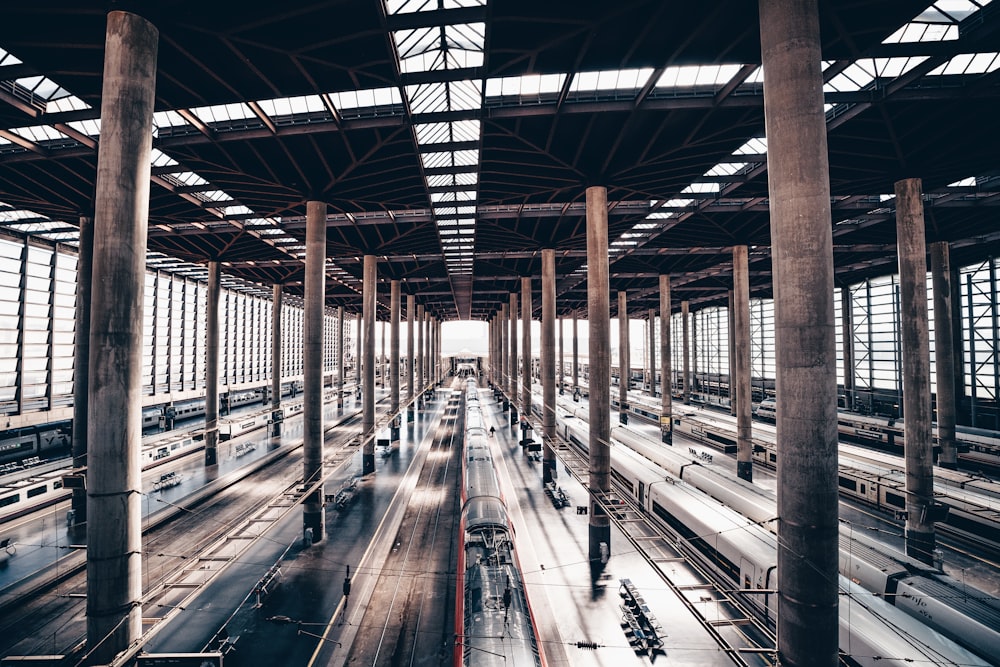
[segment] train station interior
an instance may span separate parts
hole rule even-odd
[[[1000,3],[989,0],[726,0],[714,1],[322,0],[308,2],[9,0],[0,12],[0,666],[443,665],[1000,665],[1000,187]]]

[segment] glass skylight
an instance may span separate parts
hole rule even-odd
[[[732,153],[734,156],[764,154],[767,152],[767,141],[766,137],[753,137],[746,142]]]
[[[967,177],[969,178],[962,179],[949,184],[948,187],[974,187],[978,184],[975,177]]]
[[[328,94],[338,110],[376,108],[403,104],[398,88],[392,87],[388,88],[369,89]]]
[[[191,108],[189,111],[206,123],[221,123],[256,118],[254,112],[244,103],[235,103],[233,104],[226,104]]]
[[[925,56],[913,57],[862,59],[854,62],[834,77],[824,85],[824,92],[850,92],[860,90],[866,87],[877,78],[889,79],[900,76],[927,59]]]
[[[71,121],[66,123],[66,125],[90,137],[98,137],[100,134],[101,124],[101,120],[99,119],[89,119],[81,121]]]
[[[729,64],[727,65],[688,66],[678,66],[666,68],[656,84],[656,88],[677,88],[699,86],[720,86],[726,84],[738,73],[742,66],[738,64]]]
[[[730,176],[739,172],[747,166],[747,163],[735,162],[721,162],[710,169],[704,174],[707,176]]]
[[[168,155],[156,148],[152,148],[151,155],[151,164],[155,167],[162,167],[179,165],[179,163]]]
[[[719,192],[721,186],[717,183],[692,183],[680,191],[683,193],[695,193],[699,194]]]
[[[156,136],[156,130],[175,127],[190,126],[190,123],[174,110],[154,112],[153,117],[154,136]]]
[[[68,139],[68,137],[51,126],[45,125],[34,126],[10,129],[9,131],[33,142],[50,141],[64,139]]]
[[[929,72],[927,76],[948,75],[979,75],[992,72],[1000,68],[1000,53],[996,52],[960,54],[952,58],[948,62]]]
[[[643,86],[653,72],[653,68],[642,68],[638,69],[614,70],[576,73],[570,85],[570,92],[622,91],[637,90]]]
[[[0,66],[12,65],[21,64],[22,62],[17,58],[3,48],[0,48]]]
[[[529,74],[525,75],[487,79],[486,84],[486,97],[517,96],[528,98],[535,98],[547,95],[557,95],[562,89],[566,76],[565,74]]]
[[[74,95],[67,94],[66,96],[57,99],[53,99],[47,102],[45,111],[48,113],[62,112],[87,109],[91,108],[91,106],[79,98]]]
[[[439,143],[457,141],[478,141],[481,133],[480,120],[465,120],[461,121],[439,123],[419,124],[414,126],[419,144]]]
[[[257,102],[261,109],[272,119],[280,117],[327,111],[322,99],[319,95],[300,96],[265,100]]]
[[[937,42],[959,39],[958,23],[990,3],[992,0],[939,0],[930,5],[910,22],[906,24],[884,40],[883,43]]]

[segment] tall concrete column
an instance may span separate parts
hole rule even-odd
[[[416,394],[418,398],[422,397],[425,386],[424,363],[424,328],[425,314],[423,305],[417,305],[416,310],[416,318],[415,322],[417,338],[416,349],[415,379],[416,385]]]
[[[682,341],[683,353],[682,384],[682,399],[684,404],[690,404],[690,394],[691,390],[690,375],[690,349],[689,326],[689,302],[686,300],[682,300],[681,306]]]
[[[752,482],[752,429],[750,378],[750,331],[748,247],[744,245],[733,246],[733,292],[734,298],[733,319],[734,339],[731,344],[734,348],[736,365],[731,395],[735,396],[737,424],[737,476],[742,479]]]
[[[94,234],[93,217],[82,215],[79,219],[79,229],[75,323],[74,400],[72,443],[73,468],[85,468],[87,464],[87,442],[89,398],[89,365],[91,300]],[[78,488],[73,490],[72,505],[74,520],[73,528],[82,527],[87,523],[87,498],[86,489]]]
[[[899,273],[900,313],[903,371],[903,414],[906,432],[904,458],[906,482],[906,511],[905,538],[907,555],[932,565],[935,546],[933,486],[933,446],[931,429],[930,364],[926,282],[927,266],[921,179],[911,178],[895,182]]]
[[[662,387],[661,400],[661,417],[660,422],[661,440],[668,445],[672,445],[672,364],[670,351],[671,345],[671,309],[670,276],[662,273],[659,277],[660,343],[660,370]]]
[[[510,403],[510,422],[515,428],[518,423],[518,408],[517,410],[519,384],[518,377],[518,298],[516,291],[509,294],[509,371],[509,382],[508,395]],[[503,326],[508,326],[505,322]]]
[[[500,370],[500,376],[497,383],[502,392],[505,392],[509,384],[510,370],[514,361],[508,356],[508,328],[509,314],[507,304],[502,303],[496,320],[497,326],[496,330],[497,334],[497,345],[496,350],[498,355]]]
[[[399,415],[400,403],[400,322],[401,290],[400,280],[391,280],[390,285],[390,357],[389,364],[390,394],[390,412],[393,416],[391,435],[393,440],[398,440],[400,421]]]
[[[408,412],[408,422],[413,420],[413,403],[415,388],[415,369],[414,365],[415,349],[415,329],[417,314],[414,294],[407,294],[407,362],[406,366],[407,380],[407,401],[410,406]]]
[[[736,341],[735,328],[735,318],[734,314],[735,302],[733,290],[728,290],[727,299],[728,339],[729,385],[730,414],[735,417],[737,413],[736,403],[735,378],[736,363],[735,352]]]
[[[89,372],[87,507],[87,643],[93,663],[106,663],[142,635],[141,440],[141,383],[145,262],[150,180],[150,161],[158,36],[158,30],[141,16],[122,11],[110,11],[107,22],[101,113],[103,133],[99,144],[95,204]]]
[[[282,285],[274,284],[272,288],[271,349],[271,358],[272,436],[281,436],[281,420],[277,418],[281,413],[281,388],[282,380],[281,367],[282,331],[281,322],[282,300]]]
[[[364,355],[363,308],[356,313],[356,326],[355,357],[356,361],[355,376],[355,396],[361,397],[363,370]]]
[[[593,186],[586,189],[587,242],[587,273],[589,340],[589,408],[590,420],[589,443],[589,475],[588,486],[590,494],[589,531],[589,554],[592,576],[603,570],[602,559],[610,553],[611,537],[609,517],[597,499],[606,497],[610,490],[610,306],[609,282],[607,191],[603,186]]]
[[[380,383],[384,390],[387,385],[387,373],[386,364],[387,360],[386,349],[386,331],[387,327],[385,322],[381,322],[381,332],[380,336],[381,340],[381,355],[379,359]]]
[[[219,305],[221,289],[220,284],[220,266],[218,261],[210,261],[208,265],[208,276],[206,314],[206,359],[205,364],[206,382],[205,429],[204,437],[205,447],[205,464],[209,466],[216,465],[218,461],[217,449],[218,443],[219,395]]]
[[[521,347],[522,363],[521,410],[523,418],[527,420],[531,419],[532,364],[531,353],[531,336],[532,304],[531,277],[521,277],[521,311],[522,343]]]
[[[565,378],[564,334],[564,319],[561,317],[557,319],[558,325],[558,383],[559,393],[562,394],[564,390]]]
[[[656,314],[656,309],[650,308],[648,311],[648,370],[649,376],[648,393],[650,397],[655,397],[656,391],[656,338],[655,332]]]
[[[424,346],[423,353],[423,362],[422,375],[423,381],[422,385],[425,389],[430,382],[430,367],[431,363],[430,340],[430,323],[431,315],[425,306],[423,321],[422,325]]]
[[[627,310],[627,291],[621,290],[617,292],[618,300],[619,348],[619,421],[623,424],[628,424],[628,391],[630,387],[630,355],[629,322]]]
[[[337,365],[338,369],[337,392],[337,407],[342,409],[344,405],[345,367],[345,357],[346,351],[344,342],[346,329],[345,324],[345,311],[343,306],[338,306],[336,318],[338,330],[337,341]]]
[[[759,0],[762,61],[766,85],[764,94],[775,311],[776,389],[779,402],[777,419],[778,467],[778,660],[784,665],[836,665],[838,661],[838,500],[836,387],[832,231],[818,12],[816,0]]]
[[[851,294],[849,285],[844,285],[841,289],[842,354],[843,362],[843,382],[847,409],[853,409],[855,392],[854,377],[853,325],[853,315]]]
[[[305,486],[310,486],[322,478],[324,438],[322,369],[323,351],[323,321],[325,301],[326,227],[327,206],[325,202],[311,200],[306,203],[306,249],[303,324],[303,477]],[[314,492],[308,495],[303,503],[303,531],[312,531],[312,541],[323,540],[325,518],[323,500],[323,489],[321,484]]]
[[[578,314],[574,311],[572,318],[572,371],[574,391],[579,388],[579,352],[578,329]]]
[[[555,317],[556,305],[555,282],[555,249],[542,249],[542,314],[540,344],[540,370],[543,392],[542,420],[543,432],[543,484],[554,481],[557,477],[556,460],[553,444],[556,432],[555,414],[556,398],[555,386],[556,382],[555,367]]]
[[[363,263],[362,307],[364,324],[362,392],[362,439],[363,443],[362,464],[362,474],[367,475],[375,472],[374,432],[375,420],[375,319],[377,284],[377,258],[373,255],[364,255]]]
[[[939,464],[945,468],[953,469],[957,466],[956,437],[955,432],[957,407],[955,383],[951,381],[955,373],[955,347],[953,338],[952,307],[952,292],[949,243],[943,241],[930,243],[934,304],[934,318],[935,340],[937,436],[940,447]]]
[[[690,325],[691,335],[690,342],[691,346],[690,350],[691,360],[691,390],[697,393],[700,389],[700,383],[698,377],[698,336],[697,332],[698,328],[696,314],[693,310],[690,314]]]

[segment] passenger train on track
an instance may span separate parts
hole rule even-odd
[[[774,534],[683,481],[670,475],[662,468],[625,447],[611,447],[611,474],[616,483],[664,533],[670,535],[688,556],[714,575],[723,586],[734,591],[770,591],[777,587],[777,548]],[[966,666],[991,664],[842,576],[838,579],[842,600],[851,600],[839,605],[839,645],[845,664],[881,667],[921,664]],[[776,604],[774,595],[766,592],[754,592],[741,596],[759,618],[775,626]],[[582,420],[564,415],[561,430],[573,445],[586,452],[588,440]],[[572,426],[565,422],[575,420]]]
[[[839,572],[856,584],[880,597],[968,648],[989,655],[1000,655],[1000,601],[933,568],[908,557],[897,550],[863,536],[846,525],[841,525]],[[612,442],[622,445],[741,514],[752,521],[774,532],[776,528],[776,494],[703,464],[694,456],[650,440],[627,428],[612,427]],[[564,437],[580,439],[582,434],[572,424],[573,418],[563,418]]]
[[[515,550],[513,530],[494,466],[492,449],[479,400],[476,380],[468,379],[466,385],[465,438],[462,471],[462,506],[459,535],[462,540],[458,554],[458,584],[456,598],[454,664],[458,667],[544,666],[545,662],[539,644]]]

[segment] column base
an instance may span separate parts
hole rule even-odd
[[[390,441],[400,441],[400,430],[399,426],[391,426],[390,429]]]
[[[206,446],[205,451],[205,465],[210,466],[217,465],[218,461],[218,455],[216,447],[210,447]]]
[[[510,422],[513,426],[519,422],[517,409],[511,403],[510,416]]]
[[[543,486],[551,482],[555,482],[558,476],[557,470],[556,459],[553,458],[549,459],[544,459],[542,468],[543,478]]]
[[[598,572],[602,570],[610,556],[611,530],[609,525],[595,525],[591,522],[588,527],[589,531],[589,548],[588,552],[592,573],[597,569]],[[591,521],[595,518],[592,512]],[[606,517],[603,517],[604,521],[608,521]],[[606,545],[602,548],[601,544]]]
[[[748,481],[752,481],[752,471],[753,469],[751,461],[743,462],[737,461],[737,474],[738,478]]]
[[[672,430],[662,430],[661,433],[661,441],[666,444],[672,446]]]
[[[306,546],[322,540],[324,536],[325,510],[321,508],[317,511],[304,508],[303,515],[303,539]],[[312,535],[308,539],[306,535]]]
[[[414,420],[414,414],[415,410],[412,407],[407,410],[407,422],[412,423]]]
[[[957,462],[951,461],[943,461],[939,459],[938,464],[941,468],[946,469],[953,470],[957,469]]]
[[[274,423],[272,426],[272,437],[279,437],[282,431],[280,423]]]
[[[374,453],[364,453],[362,457],[362,474],[365,475],[371,474],[375,472],[375,457]]]
[[[510,406],[509,401],[506,400],[502,400],[502,412],[508,412],[510,408]]]
[[[916,531],[907,529],[905,532],[905,543],[907,555],[929,565],[934,565],[935,537],[935,532]]]

